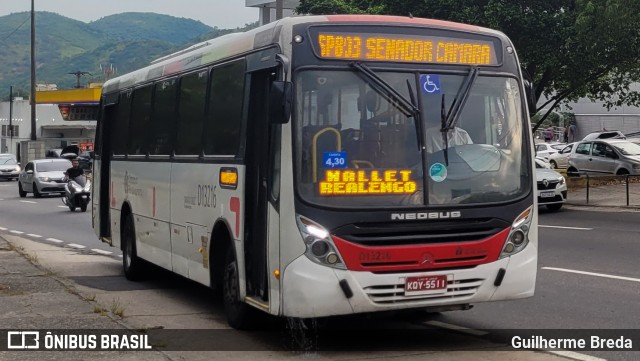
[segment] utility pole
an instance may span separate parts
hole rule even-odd
[[[285,0],[276,0],[276,20],[282,19],[283,17],[283,1]]]
[[[71,72],[67,74],[74,75],[75,75],[77,79],[77,84],[75,88],[80,89],[78,88],[83,88],[80,84],[81,77],[87,75],[91,75],[91,73],[87,72],[79,71],[75,71],[77,72]]]
[[[35,45],[35,11],[34,0],[31,0],[31,93],[30,97],[31,113],[31,140],[34,141],[37,139],[36,136],[36,68]]]
[[[9,109],[9,132],[10,136],[9,149],[10,154],[12,152],[12,148],[13,130],[12,126],[13,110],[13,88],[14,87],[10,86],[10,90]]]

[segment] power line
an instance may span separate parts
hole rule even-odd
[[[29,16],[15,29],[8,35],[4,38],[1,41],[0,39],[0,44],[7,40],[10,37],[16,32],[29,20],[30,20],[30,16]]]

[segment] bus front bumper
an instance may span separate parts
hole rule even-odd
[[[290,317],[309,318],[362,313],[471,304],[481,302],[526,298],[534,295],[537,267],[537,246],[531,243],[522,251],[512,256],[468,269],[422,272],[379,274],[336,269],[316,264],[303,255],[296,259],[285,269],[282,279],[282,316]],[[446,275],[448,279],[447,290],[437,294],[405,295],[405,279],[412,276]],[[505,270],[504,276],[498,286],[495,285],[501,269]],[[344,292],[345,283],[351,292]]]

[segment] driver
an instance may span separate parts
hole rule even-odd
[[[444,147],[441,126],[437,126],[426,129],[426,149],[428,153],[433,153],[443,149]],[[454,147],[460,145],[473,144],[473,142],[467,131],[456,126],[454,129],[447,131],[448,147]]]
[[[65,173],[66,176],[70,179],[74,179],[80,176],[85,174],[84,169],[80,168],[79,165],[79,160],[77,159],[73,159],[72,162],[72,167],[68,169]]]

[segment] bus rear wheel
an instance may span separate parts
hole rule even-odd
[[[242,330],[251,328],[252,309],[240,299],[239,277],[238,266],[233,246],[228,249],[225,259],[223,278],[223,286],[222,291],[224,308],[228,323],[233,328]]]
[[[124,221],[122,234],[123,250],[123,268],[126,278],[131,281],[137,281],[143,279],[144,267],[143,260],[138,257],[135,242],[136,238],[134,225],[132,216],[127,216]]]

